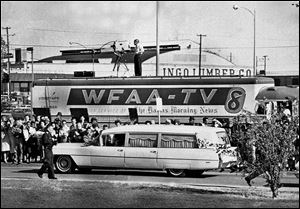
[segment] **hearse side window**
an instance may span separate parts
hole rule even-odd
[[[119,147],[124,146],[125,142],[125,134],[111,134],[107,135],[103,135],[102,137],[103,141],[103,146],[114,146]]]
[[[155,134],[130,134],[129,137],[129,147],[157,147],[157,135]]]
[[[162,134],[161,141],[161,148],[197,148],[197,146],[196,139],[194,135],[176,135]]]

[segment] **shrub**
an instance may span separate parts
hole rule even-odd
[[[237,118],[238,122],[245,121],[245,123],[237,123],[236,126],[237,127],[232,136],[237,143],[239,156],[239,163],[243,165],[245,172],[255,173],[258,174],[253,177],[263,174],[267,181],[273,194],[273,198],[277,197],[278,193],[278,189],[280,186],[280,179],[282,175],[282,172],[286,165],[288,158],[295,154],[295,149],[294,142],[299,136],[299,116],[289,117],[289,118],[281,114],[275,114],[268,120],[260,116],[254,115],[248,112],[245,113]]]

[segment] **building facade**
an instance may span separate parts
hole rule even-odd
[[[32,63],[31,61],[27,62],[20,59],[20,55],[14,55],[19,58],[16,62],[12,62],[10,68],[10,93],[19,99],[20,103],[29,104],[32,84],[32,79],[36,80],[50,78],[73,78],[77,76],[82,77],[129,77],[134,76],[134,55],[133,48],[125,43],[116,42],[111,45],[97,49],[69,49],[61,50],[61,55],[48,57]],[[187,77],[191,76],[206,77],[251,77],[256,76],[251,66],[239,66],[216,53],[206,50],[202,50],[201,57],[201,63],[199,63],[199,49],[192,48],[190,44],[170,44],[160,46],[160,69],[156,72],[156,46],[144,46],[145,51],[142,56],[142,76],[161,76],[165,77],[180,76]],[[267,75],[265,76],[272,77],[275,81],[275,85],[279,86],[290,85],[299,85],[299,74],[291,75]],[[1,83],[1,95],[8,93],[8,83],[2,80]],[[3,62],[1,69],[7,70],[7,64]]]

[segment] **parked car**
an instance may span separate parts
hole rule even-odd
[[[219,156],[216,149],[220,145],[225,146],[229,141],[225,129],[221,128],[194,126],[156,125],[128,125],[104,130],[99,138],[96,145],[86,146],[82,143],[61,143],[53,148],[55,166],[58,171],[64,173],[70,173],[76,169],[109,168],[120,168],[166,170],[171,176],[184,176],[187,171],[196,171],[200,176],[204,171],[219,168]]]

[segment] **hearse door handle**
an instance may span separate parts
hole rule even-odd
[[[120,152],[123,152],[123,149],[119,149],[116,151]]]
[[[150,153],[156,153],[156,151],[150,151]]]

